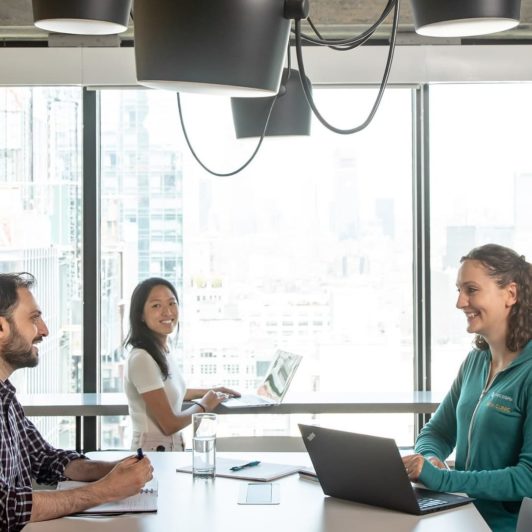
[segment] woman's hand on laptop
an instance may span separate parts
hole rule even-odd
[[[417,481],[421,473],[424,464],[426,460],[436,467],[440,469],[449,469],[448,466],[437,457],[435,456],[429,456],[425,457],[419,454],[415,454],[413,455],[407,455],[402,458],[405,468],[410,480],[414,482]]]
[[[226,387],[224,386],[218,386],[213,388],[213,391],[225,395],[224,400],[230,398],[235,397],[239,397],[241,396],[240,392],[234,390]]]
[[[219,404],[223,402],[226,398],[225,394],[211,390],[210,390],[206,393],[205,393],[199,402],[207,412],[211,412],[216,409]]]
[[[218,405],[226,400],[231,397],[240,397],[240,393],[225,387],[221,386],[212,389],[205,393],[200,401],[205,410],[209,412],[215,410]]]
[[[402,457],[403,463],[410,481],[416,482],[420,476],[425,460],[423,456],[419,454],[415,454],[413,455],[409,455]]]
[[[435,456],[426,456],[425,458],[436,467],[440,469],[449,469],[449,467],[437,457]]]

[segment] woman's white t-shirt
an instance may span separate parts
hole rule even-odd
[[[169,375],[165,381],[158,365],[153,358],[146,350],[139,348],[133,348],[129,355],[124,378],[124,388],[128,401],[133,430],[132,451],[141,446],[144,450],[158,450],[157,446],[163,446],[166,451],[178,451],[183,450],[182,438],[180,433],[169,436],[163,434],[156,423],[147,412],[146,404],[140,394],[163,388],[168,398],[172,411],[176,414],[180,414],[186,389],[185,381],[176,364],[171,352],[167,356]]]

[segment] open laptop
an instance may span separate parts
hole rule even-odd
[[[324,493],[333,497],[386,508],[417,515],[421,515],[466,504],[474,499],[448,493],[437,492],[412,486],[404,467],[399,451],[393,439],[372,436],[299,424],[301,433]]]
[[[258,388],[255,395],[244,395],[239,398],[230,398],[222,403],[224,407],[229,408],[255,407],[270,406],[280,404],[287,392],[290,384],[300,362],[302,357],[298,355],[277,349],[276,355],[271,363],[262,383]]]

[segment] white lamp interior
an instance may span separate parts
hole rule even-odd
[[[444,21],[426,25],[421,27],[416,30],[417,33],[424,36],[441,37],[463,37],[483,35],[504,31],[515,27],[519,24],[519,20],[504,18],[468,18],[466,19],[460,19],[449,21]]]
[[[83,19],[43,19],[35,22],[35,26],[41,29],[54,32],[81,35],[107,35],[120,33],[126,30],[127,26],[107,21]]]
[[[274,96],[277,92],[250,87],[227,85],[223,85],[211,83],[206,83],[183,81],[177,80],[173,81],[163,80],[149,80],[147,81],[138,79],[139,83],[150,88],[168,90],[175,92],[182,92],[223,96],[254,98]]]

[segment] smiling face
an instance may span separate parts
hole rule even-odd
[[[177,325],[178,321],[178,303],[172,291],[167,287],[163,285],[158,285],[153,287],[149,294],[143,309],[143,320],[148,328],[154,333],[163,341],[163,345],[166,345],[167,336],[172,333]]]
[[[476,260],[465,260],[458,271],[457,286],[459,294],[456,306],[465,313],[467,320],[467,331],[481,335],[490,344],[497,342],[505,342],[508,329],[508,318],[512,307],[517,301],[516,295],[517,291],[515,283],[509,283],[506,287],[501,287],[496,283],[496,278],[489,276],[488,272],[481,262]]]
[[[18,302],[10,318],[2,318],[2,330],[0,334],[0,354],[7,377],[14,370],[25,367],[35,367],[39,362],[37,344],[48,335],[48,329],[42,317],[42,313],[31,292],[25,288],[17,289]]]

